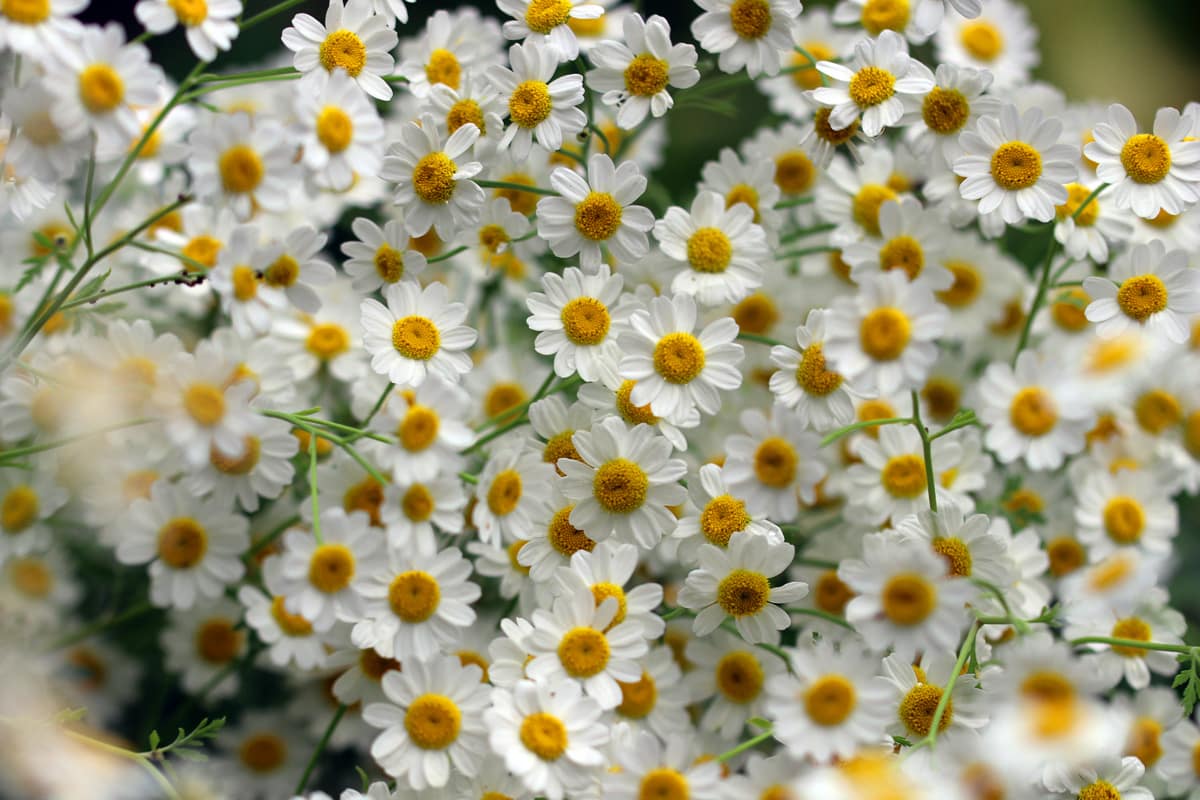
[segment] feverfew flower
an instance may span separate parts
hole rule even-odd
[[[620,128],[628,130],[640,124],[649,112],[655,118],[662,117],[673,105],[673,99],[667,90],[668,86],[680,89],[690,88],[699,81],[700,75],[695,66],[697,58],[694,46],[687,44],[671,44],[669,22],[657,14],[645,21],[638,13],[626,15],[623,21],[623,41],[610,39],[599,42],[589,53],[589,59],[597,66],[586,74],[589,88],[602,93],[602,103],[618,107],[617,123]]]
[[[783,54],[792,50],[792,32],[801,11],[800,0],[698,0],[698,4],[704,12],[692,22],[691,30],[701,47],[708,52],[719,54],[718,67],[722,72],[733,73],[745,67],[748,75],[753,78],[763,75],[776,75],[782,67]]]
[[[352,221],[351,228],[357,240],[346,241],[340,247],[347,260],[343,265],[344,270],[353,280],[352,288],[357,292],[369,293],[406,278],[415,278],[427,265],[426,255],[409,247],[409,235],[405,232],[403,221],[394,219],[388,221],[381,227],[368,218],[359,216]]]
[[[498,66],[489,72],[489,78],[500,93],[505,96],[510,123],[499,142],[500,147],[511,147],[515,159],[522,160],[528,157],[534,138],[538,144],[550,151],[560,150],[562,144],[586,127],[587,117],[579,107],[584,98],[583,77],[575,72],[553,79],[558,63],[554,51],[534,43],[513,45],[508,52],[512,70]]]
[[[277,212],[285,210],[292,200],[290,193],[295,175],[295,149],[280,123],[260,115],[252,118],[246,111],[229,114],[212,114],[200,123],[188,139],[193,152],[186,164],[192,172],[197,197],[215,200],[231,208],[240,220],[249,220],[256,208]]]
[[[386,156],[378,177],[397,183],[395,201],[405,212],[405,228],[411,236],[423,236],[433,227],[441,239],[449,239],[460,230],[473,224],[478,219],[485,197],[483,190],[469,179],[479,174],[483,168],[481,162],[463,160],[481,133],[473,123],[467,123],[458,128],[443,142],[439,127],[432,114],[423,114],[420,120],[405,124],[400,131],[400,141],[393,143]]]
[[[766,518],[764,513],[748,513],[746,501],[731,493],[723,475],[723,468],[715,464],[705,464],[700,468],[697,482],[688,486],[696,511],[681,517],[673,535],[675,539],[680,540],[678,554],[680,562],[688,566],[695,565],[698,547],[706,543],[725,548],[737,534],[760,536],[774,542],[784,542],[783,534],[775,523]]]
[[[330,0],[323,25],[309,14],[297,14],[282,35],[283,44],[295,53],[293,64],[300,73],[308,74],[319,68],[331,73],[338,68],[344,70],[366,94],[380,100],[389,100],[392,96],[392,88],[382,77],[391,73],[395,64],[391,52],[399,40],[386,17],[374,13],[371,0]]]
[[[478,530],[480,539],[486,543],[498,545],[524,538],[531,526],[531,519],[548,500],[548,487],[555,474],[553,465],[544,461],[541,453],[523,444],[495,452],[481,473],[476,490],[472,522]]]
[[[219,51],[228,51],[240,28],[235,20],[242,14],[242,0],[202,0],[198,2],[181,2],[177,0],[139,0],[134,9],[135,15],[148,32],[161,35],[174,28],[177,24],[185,27],[187,42],[193,53],[202,61],[211,61],[215,59]]]
[[[464,351],[475,344],[477,332],[462,324],[468,315],[465,304],[449,301],[446,285],[437,281],[422,289],[414,281],[390,284],[384,291],[386,306],[371,298],[363,300],[361,305],[365,348],[372,357],[371,368],[401,386],[419,387],[430,373],[455,384],[471,367],[470,358]]]
[[[502,29],[505,39],[522,40],[544,46],[556,56],[559,62],[571,61],[579,55],[579,43],[575,32],[570,24],[570,20],[590,21],[602,17],[605,12],[604,6],[587,0],[498,0],[499,9],[515,19],[504,22]]]
[[[541,281],[544,292],[533,292],[525,299],[531,314],[525,321],[529,328],[538,332],[533,348],[540,354],[554,356],[554,371],[560,378],[567,378],[576,372],[586,381],[599,381],[603,370],[610,370],[619,355],[616,333],[620,330],[620,325],[614,326],[614,312],[625,281],[621,275],[612,275],[607,265],[601,265],[593,275],[570,266],[560,274],[552,272],[545,273]]]
[[[826,309],[811,309],[804,324],[796,328],[796,340],[800,351],[784,345],[773,346],[771,350],[771,362],[780,369],[772,374],[769,381],[769,387],[780,405],[794,411],[801,424],[819,432],[827,432],[836,427],[850,423],[854,417],[854,406],[849,388],[841,374],[828,368],[824,352],[827,319],[830,312]]]
[[[331,72],[315,71],[298,82],[295,97],[296,110],[302,131],[301,140],[304,165],[317,174],[320,185],[334,191],[348,190],[359,176],[374,176],[383,162],[384,126],[372,102],[356,85],[345,70],[339,68]]]
[[[1097,323],[1097,335],[1107,339],[1118,337],[1132,327],[1139,328],[1178,344],[1183,344],[1191,336],[1187,320],[1200,309],[1200,270],[1188,266],[1188,254],[1181,250],[1167,251],[1160,240],[1133,246],[1110,265],[1109,278],[1090,276],[1084,279],[1083,288],[1092,299],[1084,311],[1088,321]]]

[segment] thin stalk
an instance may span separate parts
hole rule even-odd
[[[96,620],[71,633],[58,638],[51,643],[49,650],[56,650],[68,647],[86,639],[95,634],[135,618],[154,609],[148,601],[144,601],[133,606],[121,613],[105,619]]]
[[[783,343],[773,338],[756,334],[745,332],[739,332],[736,338],[743,340],[770,346],[782,346]]]
[[[939,727],[948,707],[955,684],[962,674],[969,655],[974,651],[976,634],[979,623],[975,622],[970,627],[962,644],[952,673],[946,685],[943,689],[930,724],[929,734],[913,746],[917,748],[927,745],[932,749],[935,745],[939,731]]]
[[[320,523],[318,492],[317,463],[317,445],[318,439],[314,431],[310,430],[308,447],[309,455],[309,465],[308,478],[311,497],[312,515],[312,526],[314,537],[319,544],[323,544]]]
[[[4,466],[2,462],[12,458],[40,453],[66,446],[85,439],[119,430],[159,421],[154,418],[143,418],[123,423],[119,423],[82,434],[53,441],[38,445],[33,445],[0,452],[0,466]]]
[[[172,284],[191,283],[187,273],[176,275],[159,276],[107,289],[100,289],[94,294],[72,300],[62,305],[59,311],[66,311],[74,308],[96,303],[108,297],[135,290],[140,288],[153,287],[163,284]],[[205,279],[204,275],[192,276],[197,284]]]
[[[478,185],[483,188],[506,189],[526,192],[548,196],[560,196],[557,191],[540,187],[502,181],[497,181],[478,179],[473,180]]]
[[[911,424],[915,427],[922,441],[928,496],[930,507],[933,512],[937,512],[936,482],[933,467],[932,450],[932,440],[928,430],[921,419],[919,407],[919,396],[915,389],[911,391],[912,412],[913,416]]]
[[[845,619],[831,613],[814,608],[789,607],[784,610],[791,614],[795,614],[811,616],[820,618],[852,631],[855,630],[854,626]]]
[[[910,424],[913,422],[912,418],[898,418],[883,418],[856,422],[832,432],[824,437],[821,442],[821,447],[824,447],[851,433],[865,428],[891,424]]]
[[[1181,653],[1190,653],[1193,648],[1183,644],[1162,643],[1120,638],[1097,636],[1088,636],[1070,640],[1071,646],[1078,646],[1088,644],[1105,644],[1115,647],[1137,648],[1142,650]]]
[[[301,519],[299,515],[293,515],[279,524],[263,537],[255,542],[246,553],[246,558],[252,558],[269,546],[280,536],[287,530],[299,523]]]
[[[241,22],[239,26],[240,30],[244,31],[276,15],[301,4],[307,0],[283,0],[283,1],[268,9],[248,19]]]
[[[776,256],[776,260],[784,260],[822,253],[837,252],[840,248],[825,245],[802,248],[797,250],[787,252]]]
[[[727,751],[716,757],[716,761],[723,762],[728,760],[752,748],[769,739],[773,736],[773,728],[769,727],[761,733]]]

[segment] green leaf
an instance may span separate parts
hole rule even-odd
[[[153,750],[157,749],[160,742],[160,736],[157,730],[152,730],[148,737],[150,749]]]

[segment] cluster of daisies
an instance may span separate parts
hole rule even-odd
[[[322,20],[281,3],[248,15],[239,0],[137,0],[143,36],[75,20],[88,0],[0,1],[0,653],[0,794],[29,797],[561,800],[917,800],[1200,798],[1200,658],[1167,594],[1181,498],[1200,487],[1200,107],[1164,108],[1140,124],[1124,106],[1080,103],[1033,79],[1037,33],[1015,0],[847,0],[804,10],[798,0],[702,0],[689,32],[610,0],[499,0],[491,12],[440,9],[416,25],[404,0],[330,0]],[[654,176],[671,151],[664,119],[675,106],[718,123],[724,97],[753,87],[770,103],[759,130],[700,166],[693,189],[675,197]],[[283,20],[281,55],[248,72],[211,69],[243,30]],[[196,66],[176,84],[153,62],[142,40],[182,28]],[[204,711],[228,717],[199,764],[149,730],[193,729]]]

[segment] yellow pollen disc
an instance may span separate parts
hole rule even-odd
[[[828,570],[820,575],[813,592],[813,600],[816,607],[827,612],[840,616],[844,614],[845,606],[855,595],[852,589],[837,577],[836,571]]]
[[[404,725],[410,739],[418,747],[428,750],[440,750],[446,748],[457,739],[461,726],[461,712],[453,700],[441,694],[426,694],[416,697],[405,713]]]
[[[874,66],[865,66],[856,73],[851,80],[848,89],[849,96],[861,109],[878,105],[894,96],[895,77],[890,71]]]
[[[734,569],[718,584],[716,596],[717,603],[729,615],[735,617],[751,616],[758,613],[767,605],[771,589],[768,579],[760,573],[743,569]]]
[[[509,469],[500,472],[495,477],[487,494],[487,504],[492,513],[498,516],[503,516],[512,512],[518,504],[522,496],[523,490],[521,475],[515,470]]]
[[[119,74],[108,64],[96,63],[88,66],[81,71],[78,80],[80,101],[92,114],[101,114],[111,112],[121,105],[125,94],[124,82]]]
[[[1139,322],[1143,322],[1151,316],[1166,309],[1168,304],[1168,291],[1160,278],[1153,274],[1145,274],[1130,278],[1123,282],[1118,290],[1117,297],[1118,306],[1129,317]]]
[[[202,623],[197,630],[195,641],[196,650],[202,660],[213,665],[222,665],[231,661],[237,654],[244,640],[244,633],[236,628],[231,620],[220,618],[213,618]]]
[[[399,319],[394,323],[392,331],[392,343],[395,350],[407,359],[427,361],[436,355],[440,347],[440,333],[434,323],[425,317],[413,315]]]
[[[1010,408],[1010,421],[1016,430],[1026,436],[1037,437],[1047,434],[1055,427],[1057,420],[1057,409],[1054,400],[1045,390],[1035,386],[1021,388],[1014,396]]]
[[[510,241],[510,238],[502,226],[494,224],[489,224],[480,228],[479,233],[479,242],[482,247],[490,253],[494,254],[500,251],[500,249]]]
[[[775,489],[782,489],[790,486],[794,479],[799,459],[794,446],[783,437],[773,436],[765,439],[757,447],[754,458],[754,469],[757,479],[765,485]]]
[[[575,506],[569,505],[557,511],[552,518],[547,528],[547,539],[556,552],[568,559],[576,552],[582,550],[590,552],[594,549],[596,543],[582,531],[571,525],[569,521],[570,514]]]
[[[568,732],[566,726],[557,717],[545,712],[538,712],[528,716],[523,720],[519,730],[519,736],[522,744],[541,759],[545,761],[555,761],[566,751],[568,744]]]
[[[847,127],[835,130],[828,121],[832,110],[828,108],[821,108],[814,113],[814,129],[817,137],[836,147],[846,143],[858,132],[860,125],[860,120],[856,119]]]
[[[922,623],[936,608],[937,592],[935,587],[926,577],[913,573],[902,573],[893,576],[884,585],[881,596],[881,604],[884,615],[894,624],[902,626],[912,626]]]
[[[1183,412],[1179,402],[1172,394],[1160,389],[1154,389],[1141,395],[1134,404],[1135,415],[1140,427],[1152,434],[1158,434],[1182,421],[1183,417]]]
[[[1183,439],[1185,447],[1194,458],[1200,459],[1200,409],[1190,413],[1184,423],[1184,435]]]
[[[625,458],[618,458],[607,462],[598,468],[593,479],[593,494],[600,506],[610,513],[625,514],[635,511],[643,505],[649,488],[649,478],[639,465]]]
[[[881,472],[881,483],[887,492],[894,497],[908,499],[915,498],[927,490],[927,478],[924,459],[920,456],[913,454],[901,454],[890,458]]]
[[[624,621],[627,609],[627,602],[624,590],[619,585],[609,582],[600,582],[592,585],[591,589],[596,606],[598,607],[608,598],[614,598],[617,602],[617,610],[611,622],[606,630]]]
[[[168,0],[168,4],[175,13],[177,18],[181,24],[190,27],[199,25],[207,19],[208,13],[206,0]]]
[[[554,465],[561,476],[563,472],[557,468],[557,463],[559,459],[565,458],[577,461],[582,461],[573,443],[573,438],[574,431],[568,430],[551,437],[543,448],[543,461]]]
[[[263,275],[264,282],[269,286],[277,288],[285,288],[293,285],[299,277],[300,267],[295,258],[285,253],[278,258],[265,269]]]
[[[551,116],[552,106],[548,85],[544,82],[531,80],[523,82],[516,87],[508,101],[509,114],[513,122],[523,128],[534,128]]]
[[[1116,787],[1107,781],[1102,780],[1097,780],[1081,789],[1077,796],[1078,800],[1121,800],[1121,793]]]
[[[867,0],[863,7],[860,17],[860,21],[865,30],[872,36],[877,36],[884,30],[902,32],[908,23],[910,15],[910,8],[908,0]]]
[[[447,113],[446,122],[448,133],[452,134],[463,125],[470,123],[476,125],[482,135],[486,135],[486,126],[482,110],[476,101],[469,99],[463,99],[456,102]]]
[[[898,709],[898,716],[909,732],[920,737],[928,735],[931,729],[935,712],[943,693],[942,688],[926,683],[917,683],[903,698]],[[938,724],[938,733],[943,732],[952,721],[953,700],[949,700],[945,707],[943,715]]]
[[[356,560],[350,549],[343,544],[320,544],[314,551],[310,559],[308,575],[309,582],[319,591],[329,594],[337,593],[349,586],[356,572]]]
[[[410,452],[422,451],[432,445],[436,440],[440,425],[440,419],[438,413],[433,408],[422,405],[413,405],[406,411],[405,415],[398,428],[397,435],[401,445]]]
[[[287,755],[287,742],[281,737],[272,733],[256,733],[246,737],[238,748],[238,755],[241,762],[253,773],[262,775],[271,773],[278,769],[285,763]]]
[[[601,16],[596,18],[586,19],[572,17],[568,19],[567,24],[570,29],[579,37],[598,38],[602,36],[606,29],[608,20],[606,14],[601,14]]]
[[[946,561],[948,569],[948,574],[952,577],[967,577],[972,574],[973,558],[966,544],[960,539],[956,537],[939,537],[932,540],[932,549]]]
[[[1179,215],[1169,213],[1164,210],[1160,210],[1152,219],[1141,219],[1142,222],[1156,228],[1163,229],[1168,229],[1172,227],[1179,217]]]
[[[373,649],[360,650],[359,666],[364,675],[375,682],[380,682],[386,672],[394,670],[401,670],[401,663],[395,659],[382,657]]]
[[[622,208],[610,193],[591,191],[575,208],[575,226],[579,233],[591,241],[604,241],[615,235],[619,229],[622,217]]]
[[[1071,681],[1060,673],[1042,670],[1031,672],[1022,682],[1019,687],[1019,692],[1025,699],[1041,703],[1054,703],[1069,702],[1075,698],[1075,689]]]
[[[21,484],[8,491],[0,505],[0,524],[8,534],[14,534],[21,533],[36,521],[38,515],[40,504],[38,495],[30,486]]]
[[[413,169],[413,189],[420,199],[431,205],[443,205],[449,202],[455,191],[456,185],[454,177],[458,169],[456,164],[442,151],[430,153],[421,158]]]
[[[1060,221],[1072,216],[1091,195],[1091,191],[1084,185],[1073,182],[1065,185],[1068,192],[1068,199],[1064,204],[1056,207],[1056,216]],[[1096,221],[1100,213],[1099,198],[1091,200],[1075,218],[1075,224],[1084,227],[1091,227]]]
[[[958,133],[966,123],[970,113],[970,104],[964,95],[956,89],[948,89],[936,87],[925,96],[922,106],[922,118],[928,128],[938,134],[949,135]]]
[[[960,41],[969,54],[974,58],[981,61],[989,62],[993,60],[1002,52],[1004,45],[1004,36],[993,23],[983,20],[972,20],[963,24],[960,29]]]
[[[898,195],[894,190],[884,184],[866,184],[857,192],[852,201],[852,215],[855,221],[868,233],[873,236],[879,236],[881,232],[879,224],[879,211],[884,202],[898,200]]]
[[[258,437],[250,435],[244,437],[242,455],[236,458],[232,458],[219,451],[215,446],[210,447],[210,462],[214,468],[225,474],[238,476],[250,473],[258,463],[260,455],[261,443]]]
[[[36,558],[15,558],[9,562],[10,575],[13,586],[23,594],[30,597],[39,598],[47,596],[53,587],[54,577],[52,573],[42,561]]]
[[[641,423],[652,425],[658,423],[658,417],[651,412],[650,405],[636,406],[631,403],[630,398],[635,382],[631,380],[624,380],[614,395],[616,406],[621,416],[627,423],[635,425]]]
[[[967,262],[952,260],[943,263],[945,267],[950,271],[953,277],[953,283],[946,290],[935,292],[941,302],[951,307],[961,308],[969,305],[977,300],[982,290],[983,284],[982,276],[975,266]]]
[[[400,280],[404,274],[403,254],[385,242],[379,246],[373,258],[374,267],[380,278],[387,283],[394,283]]]
[[[442,48],[436,48],[431,52],[429,60],[425,66],[425,74],[430,84],[443,84],[456,91],[460,86],[462,68],[460,62],[452,52]]]
[[[1145,513],[1141,505],[1136,499],[1126,496],[1117,496],[1108,500],[1103,511],[1105,531],[1112,540],[1123,545],[1133,544],[1140,540],[1145,526]]]
[[[568,22],[572,3],[568,0],[531,0],[526,11],[525,18],[526,25],[535,33],[548,34],[555,28]]]
[[[603,633],[591,627],[576,627],[566,632],[558,645],[557,653],[562,666],[569,675],[576,678],[589,678],[602,672],[608,664],[610,653],[610,647]]]
[[[22,25],[35,25],[48,19],[51,14],[51,7],[50,0],[0,0],[0,13],[11,22]]]
[[[798,87],[804,90],[811,90],[823,86],[822,78],[814,63],[804,53],[796,52],[792,54],[790,66],[793,68],[802,67],[791,74],[793,80]],[[837,52],[826,43],[817,41],[811,41],[802,45],[815,61],[832,60],[837,58]]]
[[[732,310],[731,315],[741,332],[764,335],[773,327],[780,317],[780,312],[775,302],[772,298],[760,291],[755,291],[738,303]]]
[[[428,573],[418,570],[411,570],[396,575],[390,583],[388,591],[388,600],[393,613],[406,623],[413,624],[424,622],[434,614],[440,604],[440,587],[436,579]]]
[[[752,520],[746,510],[744,501],[727,494],[713,498],[707,503],[700,515],[700,530],[709,542],[725,548],[733,534],[744,530]]]
[[[774,181],[784,194],[794,195],[808,191],[812,186],[817,173],[815,165],[805,153],[799,150],[792,150],[777,156],[775,162]]]
[[[690,796],[689,784],[686,776],[674,769],[663,767],[650,770],[641,778],[637,800],[688,800]]]
[[[352,31],[340,29],[328,34],[319,49],[319,59],[322,66],[328,71],[340,68],[346,70],[350,77],[357,77],[366,65],[367,55],[366,46],[360,37]]]
[[[750,207],[754,212],[753,222],[757,223],[761,222],[758,208],[759,198],[757,190],[753,187],[746,184],[737,184],[726,194],[725,201],[726,210],[738,203],[742,203]]]
[[[910,280],[914,280],[920,275],[925,261],[923,249],[918,241],[910,236],[902,235],[888,241],[880,250],[879,255],[881,267],[884,271],[899,269],[904,271]]]
[[[1004,501],[1003,508],[1012,513],[1028,513],[1032,514],[1043,513],[1045,506],[1045,499],[1034,490],[1027,487],[1022,487],[1011,494],[1008,499]]]
[[[323,361],[327,361],[349,350],[351,343],[349,333],[340,325],[333,323],[319,323],[312,326],[306,339],[305,347],[307,351]]]
[[[715,676],[718,689],[728,701],[740,704],[749,703],[758,697],[762,689],[765,675],[761,664],[753,654],[745,651],[733,651],[722,657],[716,666]]]
[[[1047,543],[1046,548],[1050,572],[1056,577],[1061,577],[1073,572],[1086,563],[1086,553],[1083,547],[1076,539],[1066,536],[1062,536],[1054,539]]]
[[[803,698],[806,713],[813,722],[826,727],[839,725],[851,714],[856,706],[857,694],[853,683],[840,675],[829,674],[822,676],[811,683],[804,693]]]
[[[957,385],[947,379],[936,377],[931,377],[919,393],[929,407],[929,414],[935,421],[946,422],[951,419],[960,406],[961,391]]]
[[[705,352],[702,345],[694,335],[684,332],[675,332],[664,335],[656,344],[653,354],[653,361],[656,372],[666,381],[673,384],[686,384],[696,378],[703,370],[706,362]]]
[[[635,57],[624,71],[624,81],[627,93],[635,96],[650,97],[664,90],[668,84],[668,75],[669,67],[668,63],[647,53],[643,53]]]
[[[1021,190],[1034,186],[1042,174],[1042,161],[1040,153],[1029,144],[1018,140],[1001,144],[992,154],[990,172],[996,184],[1009,191]]]
[[[516,572],[525,575],[529,574],[530,568],[520,563],[518,559],[520,552],[529,541],[518,539],[508,546],[507,553],[510,565]]]
[[[687,258],[693,269],[703,273],[716,274],[724,272],[730,262],[732,255],[732,244],[727,235],[717,227],[703,227],[696,230],[687,240]]]
[[[770,31],[772,23],[772,13],[767,0],[734,0],[730,8],[730,18],[731,26],[736,34],[743,39],[759,39],[763,37]]]
[[[326,106],[317,117],[315,128],[316,135],[321,144],[331,153],[336,154],[341,152],[348,148],[353,139],[354,123],[348,114],[340,108],[335,106]]]
[[[610,328],[611,319],[607,306],[597,299],[590,297],[577,297],[565,304],[560,315],[565,336],[574,344],[580,346],[589,346],[598,344],[604,340]]]
[[[401,501],[401,508],[407,518],[413,522],[423,522],[428,520],[434,511],[435,506],[434,499],[428,488],[421,484],[413,484],[405,493]]]
[[[219,252],[223,244],[215,238],[205,235],[201,235],[190,239],[180,252],[188,258],[210,269],[215,266]],[[195,268],[185,264],[185,271]]]
[[[483,404],[486,415],[490,418],[503,414],[524,403],[527,399],[526,392],[520,384],[508,381],[502,381],[493,385],[488,391]]]
[[[1171,151],[1167,143],[1161,138],[1152,134],[1137,134],[1126,141],[1121,150],[1120,159],[1123,167],[1130,178],[1138,184],[1152,184],[1160,182],[1169,172],[1172,161]]]
[[[865,316],[860,324],[860,344],[866,354],[876,360],[885,361],[895,360],[901,356],[908,344],[911,336],[911,326],[908,317],[899,309],[891,307],[881,307],[872,310]]]
[[[445,243],[437,234],[436,229],[431,227],[426,233],[419,236],[409,236],[407,248],[417,251],[428,258],[437,255],[443,251]]]
[[[307,619],[298,614],[293,614],[287,611],[284,598],[280,596],[272,599],[271,615],[283,633],[289,636],[306,636],[312,634],[312,625]]]
[[[1011,335],[1020,330],[1025,320],[1025,313],[1022,301],[1011,299],[1005,303],[1003,316],[996,322],[989,324],[989,330],[998,335]]]
[[[1163,750],[1161,742],[1162,728],[1161,724],[1153,718],[1147,717],[1140,717],[1134,722],[1126,748],[1126,754],[1135,756],[1140,759],[1147,769],[1153,767],[1163,755]]]
[[[216,386],[206,383],[196,383],[189,386],[184,392],[183,401],[184,408],[194,421],[203,426],[213,426],[223,418],[225,410],[225,404],[223,392]]]
[[[626,718],[643,719],[655,708],[657,697],[657,688],[653,677],[643,671],[641,678],[634,682],[625,682],[617,681],[622,693],[622,701],[615,711]]]
[[[496,197],[503,197],[508,200],[513,211],[528,216],[534,212],[539,198],[535,193],[522,190],[507,188],[493,190]],[[536,186],[535,180],[528,175],[521,173],[514,173],[503,176],[502,181],[506,183],[528,186]]]
[[[481,683],[489,683],[488,670],[489,663],[486,658],[478,652],[471,650],[459,650],[456,654],[459,658],[460,662],[462,666],[475,665],[481,669]]]
[[[239,144],[231,147],[222,153],[218,160],[218,169],[224,190],[233,194],[242,194],[251,192],[259,186],[264,174],[264,166],[258,153],[251,146]]]
[[[259,279],[254,269],[246,265],[237,265],[232,268],[231,280],[234,297],[241,302],[246,302],[255,298],[258,290]]]

